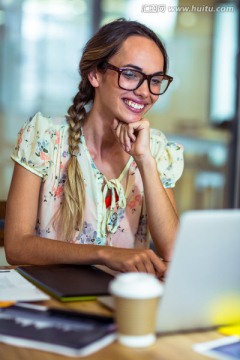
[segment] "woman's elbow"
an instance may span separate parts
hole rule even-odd
[[[19,265],[22,263],[21,258],[21,253],[23,249],[23,248],[21,245],[22,250],[20,250],[20,248],[12,239],[9,235],[10,234],[5,233],[4,236],[4,246],[6,259],[9,264],[14,266],[15,265]]]
[[[14,266],[15,265],[20,265],[20,258],[19,260],[17,252],[13,247],[5,245],[4,248],[5,246],[5,253],[6,259],[8,263],[9,264]]]

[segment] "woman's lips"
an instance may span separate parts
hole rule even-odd
[[[123,99],[123,101],[127,107],[127,108],[136,113],[140,113],[145,108],[146,104],[135,102],[133,100],[127,99]]]

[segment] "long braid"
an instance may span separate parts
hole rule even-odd
[[[85,187],[83,175],[77,158],[81,133],[81,127],[86,118],[86,114],[85,105],[94,100],[95,91],[88,79],[90,72],[96,69],[104,74],[104,63],[110,59],[121,47],[124,41],[130,36],[136,35],[147,37],[154,41],[163,55],[164,59],[164,71],[166,71],[168,61],[166,51],[162,43],[154,32],[145,26],[135,21],[128,21],[124,19],[119,19],[105,25],[89,40],[84,49],[79,68],[80,73],[82,80],[79,85],[78,92],[73,101],[73,103],[68,110],[69,135],[68,140],[70,156],[67,171],[67,180],[64,187],[64,194],[62,203],[54,218],[54,226],[56,223],[59,238],[71,241],[75,234],[76,230],[81,231],[83,224],[85,204]]]
[[[85,186],[82,171],[77,156],[79,152],[79,147],[81,132],[81,127],[86,117],[86,111],[84,106],[93,99],[93,89],[88,85],[87,87],[88,80],[82,80],[79,86],[79,91],[74,98],[73,103],[68,110],[69,135],[68,140],[70,157],[67,169],[67,180],[64,187],[64,194],[62,203],[59,214],[58,225],[58,230],[59,234],[62,239],[71,241],[76,231],[81,229],[83,225],[85,202]]]

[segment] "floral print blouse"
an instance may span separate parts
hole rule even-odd
[[[147,217],[142,179],[138,168],[133,158],[130,158],[118,179],[107,180],[105,176],[99,171],[93,161],[87,148],[83,133],[80,139],[80,148],[78,159],[83,173],[86,191],[86,205],[83,229],[77,232],[71,243],[105,245],[129,248],[148,248],[149,237]],[[52,225],[52,218],[59,207],[62,199],[68,161],[70,157],[68,150],[68,123],[66,117],[58,118],[44,117],[41,113],[37,113],[33,118],[26,122],[19,132],[17,144],[12,155],[12,159],[33,173],[41,177],[42,181],[39,200],[38,217],[36,225],[36,235],[53,239],[57,239],[57,235]],[[164,187],[169,188],[174,187],[176,182],[181,176],[183,169],[183,147],[173,142],[168,142],[163,133],[158,130],[151,129],[150,136],[150,144],[152,153],[156,161],[160,178]]]

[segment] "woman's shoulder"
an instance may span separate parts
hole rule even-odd
[[[25,122],[25,123],[19,132],[16,144],[11,158],[32,172],[43,178],[47,178],[50,166],[55,163],[59,157],[59,151],[63,150],[62,146],[67,143],[67,123],[66,118],[62,117],[54,118],[45,116],[39,112]]]
[[[154,128],[150,128],[150,138],[152,142],[163,141],[167,142],[167,139],[165,135],[161,130]]]
[[[152,128],[150,130],[150,145],[153,155],[160,152],[164,150],[168,142],[168,141],[164,133],[158,129]]]
[[[44,139],[48,143],[56,143],[56,139],[64,138],[67,137],[68,131],[68,125],[66,117],[56,117],[46,116],[39,112],[33,116],[28,119],[21,128],[18,134],[19,139],[22,144],[22,139],[24,140],[23,142],[25,145],[34,143]]]
[[[168,150],[169,152],[170,148],[172,152],[179,151],[183,151],[183,147],[179,144],[173,141],[169,140],[163,132],[157,129],[151,128],[150,131],[150,144],[151,148],[154,153],[156,152],[158,153],[162,151]]]
[[[66,117],[66,116],[57,117],[47,116],[43,115],[41,112],[37,112],[34,116],[30,117],[30,118],[27,123],[28,125],[36,127],[40,130],[41,129],[45,130],[49,129],[55,129],[68,127],[68,123]]]
[[[182,174],[184,165],[183,152],[183,147],[179,144],[173,141],[169,141],[165,135],[159,130],[155,129],[151,129],[150,136],[150,140],[151,150],[153,155],[156,160],[158,171],[160,175],[163,184],[165,188],[174,187],[176,182]]]

